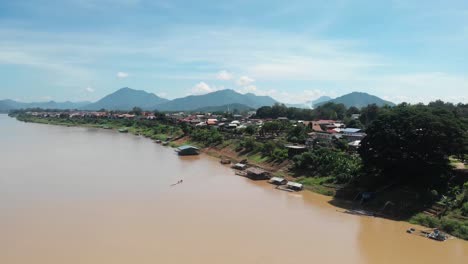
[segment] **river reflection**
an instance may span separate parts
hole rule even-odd
[[[236,175],[227,167],[220,165],[216,159],[202,155],[193,157],[178,157],[173,150],[141,137],[109,130],[71,127],[61,127],[18,122],[0,114],[0,263],[12,264],[23,263],[66,264],[99,263],[342,263],[467,263],[468,242],[453,240],[441,243],[406,234],[407,223],[344,214],[328,204],[329,198],[306,192],[300,194],[283,192],[264,182],[254,182]],[[184,183],[172,186],[181,179]]]

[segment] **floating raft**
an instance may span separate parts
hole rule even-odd
[[[295,192],[295,191],[288,188],[284,186],[280,186],[276,187],[276,189],[289,192]]]
[[[446,240],[450,237],[448,235],[436,229],[432,230],[417,230],[413,228],[411,228],[406,231],[407,233],[416,235],[424,237],[441,242]]]

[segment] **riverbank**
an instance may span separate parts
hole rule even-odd
[[[405,233],[409,227],[422,228],[408,223],[348,214],[330,204],[331,198],[305,191],[299,194],[279,191],[265,181],[254,181],[234,175],[233,171],[208,155],[178,157],[171,148],[165,148],[144,137],[108,130],[28,124],[0,116],[1,152],[2,167],[0,193],[1,215],[0,262],[9,264],[42,263],[52,264],[107,263],[121,264],[128,263],[246,263],[302,263],[312,260],[316,262],[357,264],[370,263],[465,263],[468,243],[458,238],[442,243]],[[284,244],[286,254],[279,254],[270,250]],[[183,179],[183,184],[169,186]]]
[[[435,217],[418,215],[410,219],[399,217],[400,213],[397,208],[391,208],[393,215],[382,212],[382,204],[389,200],[413,203],[418,203],[417,199],[400,194],[398,190],[393,190],[386,193],[381,193],[380,198],[373,203],[368,203],[363,207],[359,200],[355,201],[356,190],[352,190],[351,194],[343,195],[346,189],[341,186],[332,184],[329,177],[305,177],[301,171],[291,171],[292,162],[288,159],[278,162],[262,155],[257,152],[244,151],[244,149],[239,150],[238,139],[224,139],[222,143],[214,144],[194,140],[194,138],[184,134],[182,128],[173,124],[142,120],[137,123],[131,120],[91,119],[80,119],[40,118],[28,116],[17,116],[18,120],[28,122],[66,126],[75,126],[90,127],[116,130],[123,129],[129,133],[146,137],[155,140],[170,141],[169,146],[174,147],[187,144],[194,145],[201,148],[202,152],[214,157],[221,159],[228,159],[234,162],[238,162],[242,160],[246,160],[252,165],[263,169],[272,173],[272,175],[303,183],[306,190],[334,197],[337,193],[348,202],[343,202],[334,198],[330,203],[338,207],[349,210],[362,209],[372,214],[387,218],[409,221],[431,227],[440,227],[449,232],[463,238],[468,239],[468,228],[464,220],[448,219],[448,221],[437,220]]]

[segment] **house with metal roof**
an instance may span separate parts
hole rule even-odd
[[[287,188],[295,191],[299,191],[303,189],[303,184],[295,182],[288,182],[287,184]]]
[[[266,180],[270,178],[270,176],[269,172],[263,170],[258,168],[253,167],[246,169],[247,174],[246,176],[251,179],[254,180]]]
[[[278,177],[272,177],[269,181],[269,183],[276,185],[283,185],[287,183],[288,181],[286,179]]]
[[[358,128],[345,128],[340,131],[340,132],[344,134],[349,134],[360,133],[362,130]]]
[[[247,165],[248,164],[241,163],[237,163],[233,165],[232,168],[239,170],[243,170],[246,169]]]
[[[178,154],[182,156],[189,155],[198,155],[199,153],[199,149],[197,147],[186,145],[182,146],[181,146],[175,149],[176,152],[178,152]]]

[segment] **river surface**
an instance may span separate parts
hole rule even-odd
[[[468,263],[468,242],[456,239],[439,242],[404,233],[411,224],[382,219],[344,214],[328,203],[329,198],[309,192],[291,194],[277,190],[265,182],[256,182],[234,175],[231,169],[221,165],[217,160],[204,155],[193,157],[178,157],[171,148],[163,147],[139,136],[100,129],[54,126],[19,122],[4,115],[0,115],[0,264],[77,264],[232,263],[416,263]],[[170,187],[181,178],[184,183]]]

